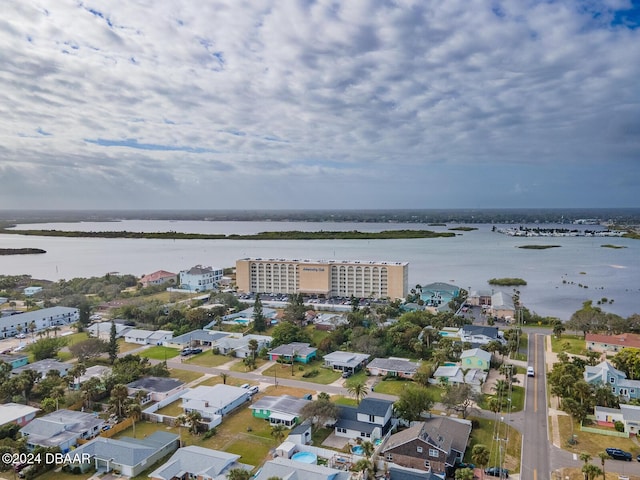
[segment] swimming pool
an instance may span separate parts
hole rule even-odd
[[[353,453],[357,455],[363,455],[364,453],[364,449],[363,447],[359,445],[356,445],[351,448],[352,453]]]
[[[311,464],[317,464],[317,455],[311,452],[298,452],[291,457],[292,460],[302,463]]]

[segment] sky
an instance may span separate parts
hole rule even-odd
[[[639,207],[640,198],[640,0],[447,0],[259,1],[125,0],[4,0],[0,20],[0,209],[311,209],[577,207]]]

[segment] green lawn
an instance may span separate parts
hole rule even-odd
[[[242,359],[238,359],[238,361],[231,365],[229,369],[231,371],[244,373],[249,372],[254,370],[248,370]],[[260,368],[267,363],[267,360],[260,358],[256,358],[256,368]]]
[[[211,350],[206,350],[201,353],[184,359],[185,363],[194,364],[206,367],[218,367],[235,359],[229,356],[221,355],[214,355]]]
[[[355,399],[350,397],[336,396],[331,398],[332,402],[338,405],[357,406],[357,403]]]
[[[70,360],[75,357],[68,351],[61,351],[57,353],[57,359],[62,362],[65,362]],[[30,363],[34,362],[33,361],[30,356]]]
[[[315,346],[317,347],[323,339],[327,338],[332,333],[329,331],[316,329],[314,325],[310,325],[304,328],[305,331],[309,336],[311,340],[311,345]]]
[[[264,376],[290,379],[293,378],[297,380],[327,385],[340,378],[341,373],[328,368],[322,368],[322,361],[314,361],[309,364],[295,363],[293,367],[293,376],[292,373],[292,368],[290,364],[281,364],[277,363],[263,372]],[[304,373],[308,372],[317,369],[318,375],[310,377],[303,377]]]
[[[186,383],[189,383],[194,380],[202,376],[202,373],[172,368],[169,369],[171,377],[179,379]]]
[[[198,386],[212,386],[223,383],[222,377],[216,375],[206,379],[198,384]]]
[[[584,452],[588,453],[594,457],[607,447],[615,447],[632,453],[634,457],[640,453],[640,448],[632,439],[607,436],[595,433],[585,432],[580,431],[579,424],[573,421],[573,429],[571,418],[565,415],[558,416],[561,444],[563,449],[579,454]],[[575,433],[578,444],[572,446],[568,445],[567,441]],[[606,470],[613,471],[612,467]],[[611,461],[612,464],[617,462]]]
[[[66,339],[67,343],[67,346],[70,346],[82,341],[87,340],[89,337],[87,332],[81,332],[63,336],[62,338]]]
[[[357,373],[353,375],[346,380],[345,385],[346,387],[350,387],[359,383],[365,383],[368,379],[369,378],[364,370],[362,370]]]
[[[141,347],[141,345],[136,344],[132,343],[128,343],[124,341],[124,338],[119,338],[117,341],[119,348],[119,353],[124,353],[137,349]]]
[[[493,420],[474,418],[469,418],[479,424],[478,428],[473,428],[469,444],[464,459],[465,462],[472,462],[471,457],[471,453],[474,445],[479,444],[483,444],[492,451],[489,467],[494,464],[498,464],[497,458],[499,450],[497,443],[494,439],[494,431],[495,423]],[[521,434],[515,429],[507,425],[502,424],[498,433],[499,438],[503,439],[508,438],[508,441],[504,442],[502,446],[506,446],[505,467],[512,472],[516,472],[520,470],[521,447]]]
[[[162,346],[154,346],[140,352],[140,356],[162,361],[170,359],[176,357],[180,353],[178,349]]]
[[[565,352],[569,354],[586,355],[586,343],[584,339],[581,335],[562,335],[559,339],[552,335],[551,337],[552,349],[555,353]]]
[[[524,407],[525,390],[524,387],[516,386],[514,385],[512,389],[512,404],[511,411],[514,412],[522,411]],[[480,397],[479,404],[480,408],[484,410],[489,410],[489,402],[493,395],[483,395]],[[506,410],[506,405],[504,406],[505,410]]]
[[[178,399],[170,404],[158,410],[157,413],[161,415],[165,415],[169,416],[176,417],[184,413],[182,406],[182,400]]]
[[[403,390],[409,386],[421,386],[411,380],[388,379],[379,382],[374,387],[374,392],[398,396],[402,393]],[[430,385],[426,387],[430,395],[431,399],[435,402],[440,402],[444,389],[434,385]]]
[[[312,445],[317,446],[321,446],[322,442],[334,431],[332,428],[326,428],[316,428],[312,430]]]

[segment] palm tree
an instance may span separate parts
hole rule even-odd
[[[372,477],[373,470],[373,466],[370,460],[366,459],[361,459],[356,462],[353,466],[354,471],[362,472],[362,479],[366,480]]]
[[[275,439],[277,444],[279,445],[283,440],[285,436],[286,427],[282,424],[277,424],[273,426],[272,426],[270,434]]]
[[[202,420],[202,416],[197,410],[192,410],[186,414],[186,420],[189,428],[189,432],[193,434],[197,434],[198,432],[200,421]]]
[[[591,461],[592,457],[589,453],[585,452],[584,452],[579,455],[579,459],[584,462],[585,465]]]
[[[601,461],[601,465],[602,475],[603,480],[606,480],[605,465],[606,460],[610,458],[608,454],[604,451],[602,451],[597,454]]]
[[[140,404],[136,402],[132,402],[127,405],[126,410],[127,416],[132,419],[133,434],[133,438],[137,437],[136,436],[135,429],[136,421],[140,419],[142,412]]]
[[[368,388],[365,382],[359,382],[348,386],[347,389],[348,393],[356,399],[358,406],[360,402],[369,392]]]
[[[187,420],[187,418],[185,414],[181,414],[176,417],[176,423],[178,424],[179,430],[179,445],[181,448],[183,444],[182,439],[182,427],[186,424]]]
[[[374,452],[375,448],[372,442],[370,441],[366,441],[362,442],[361,447],[363,448],[363,452],[367,458],[370,458]]]
[[[52,390],[50,397],[55,400],[56,408],[56,412],[59,408],[59,400],[64,397],[65,393],[65,390],[63,386],[59,386],[55,388]]]
[[[234,468],[230,470],[227,476],[227,480],[247,480],[251,477],[251,473],[248,471],[241,468]]]
[[[125,403],[128,397],[128,390],[126,385],[120,384],[116,384],[112,389],[110,393],[111,395],[111,407],[115,414],[120,418],[124,416]]]
[[[484,467],[489,463],[490,457],[490,452],[488,448],[484,445],[480,444],[473,445],[472,454],[472,461],[480,467],[481,471],[481,478],[484,478]]]
[[[258,341],[254,339],[251,339],[248,343],[248,348],[249,350],[252,354],[253,359],[255,362],[257,352],[259,347]]]
[[[223,385],[224,383],[226,386],[226,382],[229,375],[228,374],[223,372],[223,373],[220,374],[221,377],[223,381]]]
[[[582,467],[582,471],[584,475],[584,480],[594,480],[597,476],[602,474],[602,470],[598,467],[595,465],[588,463]]]

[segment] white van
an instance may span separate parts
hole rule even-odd
[[[534,377],[535,375],[534,368],[532,366],[528,366],[527,369],[527,376],[530,377]]]

